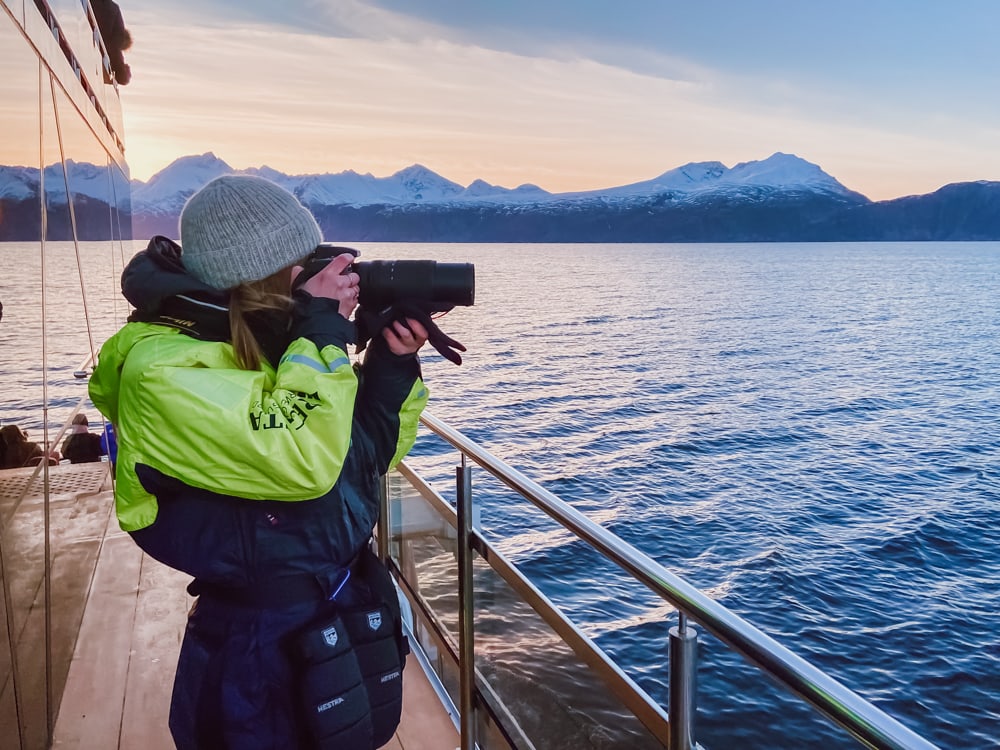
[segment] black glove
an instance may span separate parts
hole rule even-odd
[[[466,346],[444,334],[431,317],[432,313],[449,311],[454,306],[448,306],[443,309],[440,303],[423,300],[401,300],[393,303],[393,305],[379,312],[374,312],[364,307],[357,308],[355,316],[358,338],[357,351],[361,352],[365,349],[369,340],[380,333],[385,326],[396,320],[404,321],[408,317],[420,323],[428,333],[428,341],[441,355],[458,365],[463,361],[457,351],[466,351]]]

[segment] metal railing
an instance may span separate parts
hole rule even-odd
[[[437,511],[456,527],[459,571],[459,647],[453,657],[458,661],[461,678],[460,692],[462,748],[472,750],[476,745],[475,707],[476,671],[473,663],[474,649],[471,552],[478,552],[500,576],[520,591],[526,600],[585,662],[594,665],[613,693],[658,737],[668,736],[671,750],[690,750],[697,747],[693,721],[696,698],[694,676],[698,631],[687,622],[691,619],[776,681],[786,691],[802,699],[865,746],[889,750],[919,750],[937,747],[796,654],[595,522],[442,421],[426,413],[420,419],[427,428],[461,452],[461,465],[456,468],[456,510],[438,500]],[[669,706],[666,712],[612,662],[472,527],[472,485],[467,460],[474,462],[679,610],[678,626],[670,629]],[[436,495],[403,463],[399,472],[427,498]]]

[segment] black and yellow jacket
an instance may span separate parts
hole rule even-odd
[[[228,339],[227,296],[200,283],[182,269],[179,246],[159,236],[123,272],[123,294],[137,308],[129,322],[103,346],[90,385],[91,400],[114,425],[118,441],[116,508],[120,524],[152,556],[209,584],[245,588],[305,573],[332,583],[368,539],[378,516],[378,477],[403,458],[415,440],[418,418],[428,398],[416,355],[398,358],[377,336],[362,365],[352,366],[347,351],[354,326],[337,312],[337,302],[298,292],[290,330],[276,331],[261,320],[261,336],[272,355],[255,371],[239,369]]]

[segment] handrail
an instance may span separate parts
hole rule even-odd
[[[869,747],[885,750],[930,750],[937,747],[737,615],[713,600],[642,552],[605,529],[438,418],[424,411],[420,419],[425,426],[534,505],[627,571],[638,580],[787,688]]]

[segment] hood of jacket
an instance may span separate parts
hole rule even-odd
[[[164,236],[154,236],[145,249],[132,258],[123,271],[121,282],[123,295],[135,309],[128,321],[156,323],[181,330],[187,334],[204,340],[225,341],[229,339],[228,292],[214,289],[193,277],[183,265],[181,246]]]
[[[177,329],[189,336],[206,341],[229,342],[231,337],[229,315],[229,291],[214,289],[195,278],[183,265],[182,250],[178,244],[164,236],[153,236],[145,250],[137,254],[127,265],[122,275],[122,293],[135,309],[128,321],[154,323]],[[289,343],[289,317],[276,312],[263,310],[247,314],[246,319],[266,358],[275,366]]]

